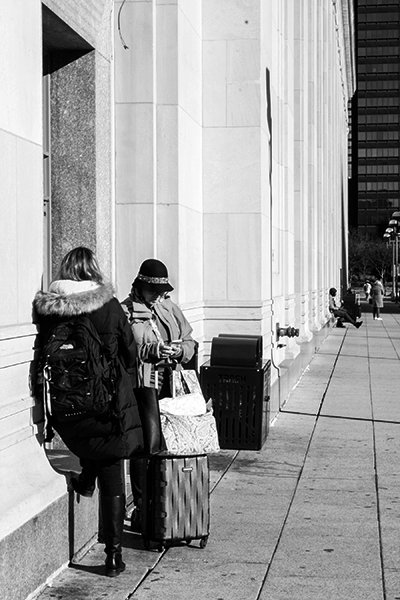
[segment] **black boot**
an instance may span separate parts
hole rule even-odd
[[[125,495],[119,496],[100,496],[103,526],[103,533],[105,544],[105,552],[107,556],[105,563],[106,569],[106,575],[110,577],[115,577],[125,570],[126,565],[122,560],[122,538],[125,509]]]

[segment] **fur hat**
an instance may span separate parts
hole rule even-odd
[[[156,259],[147,259],[142,263],[137,276],[133,282],[132,287],[139,289],[144,289],[149,291],[162,293],[170,291],[174,289],[169,282],[167,267],[160,261]]]

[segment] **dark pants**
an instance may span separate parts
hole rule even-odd
[[[161,432],[159,418],[158,399],[171,396],[170,375],[169,369],[158,370],[158,393],[156,394],[153,388],[136,388],[135,393],[138,403],[139,411],[142,421],[142,425],[146,452],[152,453],[155,449],[153,446],[158,444],[158,451],[163,449],[163,440]],[[146,471],[146,459],[142,458],[132,458],[130,461],[130,478],[134,503],[137,508],[141,504],[142,494]]]
[[[122,467],[123,467],[123,463],[122,459],[112,460],[104,460],[98,461],[87,459],[80,459],[80,463],[85,474],[85,477],[90,478],[94,485],[96,479],[97,477],[101,496],[120,496],[124,494],[124,483]]]
[[[146,464],[146,459],[140,458],[135,459],[130,459],[130,478],[132,490],[133,500],[136,507],[141,503],[142,494],[145,476]]]
[[[379,318],[380,316],[380,307],[379,307],[374,304],[373,303],[373,308],[372,306],[373,312],[373,317]]]
[[[340,318],[343,322],[348,322],[354,325],[356,324],[356,320],[352,319],[348,312],[344,309],[334,309],[332,312],[334,316]]]

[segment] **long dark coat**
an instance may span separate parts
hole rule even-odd
[[[377,307],[378,308],[383,308],[384,304],[384,289],[382,284],[378,279],[373,285],[370,292],[371,297],[373,306]]]
[[[124,377],[120,380],[114,405],[108,414],[97,417],[89,417],[75,422],[59,422],[53,415],[51,423],[69,449],[80,458],[99,460],[126,458],[143,450],[143,438],[140,420],[129,374],[134,372],[137,353],[136,346],[130,326],[119,302],[113,295],[112,285],[106,284],[88,289],[88,282],[76,282],[60,281],[58,286],[52,284],[51,288],[61,291],[38,292],[33,301],[39,324],[39,338],[41,346],[54,326],[61,321],[75,316],[86,315],[90,318],[103,343],[106,357],[109,362],[119,361],[127,368],[122,370]]]

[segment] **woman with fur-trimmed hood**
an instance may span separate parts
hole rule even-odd
[[[51,418],[51,424],[71,451],[79,457],[83,470],[79,479],[70,480],[77,493],[90,497],[94,493],[96,477],[99,481],[105,543],[106,561],[106,575],[115,576],[125,569],[121,553],[121,543],[125,504],[122,470],[122,459],[143,451],[143,436],[138,412],[129,375],[125,387],[119,386],[119,392],[108,413],[67,422],[58,420],[54,413]],[[35,295],[34,304],[40,328],[39,337],[42,346],[55,325],[65,320],[84,315],[88,317],[94,326],[103,344],[104,353],[109,364],[119,361],[129,374],[134,372],[137,355],[136,344],[130,327],[121,305],[114,295],[112,286],[104,281],[96,260],[91,250],[79,247],[70,251],[63,259],[57,279],[50,285],[48,293],[40,291]]]

